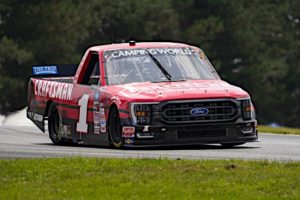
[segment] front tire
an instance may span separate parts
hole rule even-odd
[[[54,145],[62,145],[63,143],[61,136],[61,118],[57,109],[56,105],[53,103],[52,103],[49,108],[48,117],[48,126],[49,136]]]
[[[121,148],[123,145],[123,140],[122,136],[120,118],[119,113],[116,107],[112,107],[111,111],[110,112],[108,125],[109,139],[112,146],[116,148]]]

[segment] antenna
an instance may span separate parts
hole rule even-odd
[[[134,40],[130,40],[129,43],[130,46],[135,46],[136,41]]]

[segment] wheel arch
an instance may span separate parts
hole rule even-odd
[[[109,117],[111,113],[111,112],[113,109],[117,109],[118,112],[119,110],[119,109],[115,102],[114,102],[110,105],[109,110],[108,114],[109,112],[108,118],[109,120]]]

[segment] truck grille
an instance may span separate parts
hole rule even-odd
[[[234,120],[237,116],[237,105],[233,101],[227,100],[218,101],[214,100],[204,101],[182,102],[170,102],[162,107],[162,121],[169,123],[185,123],[206,122],[222,122]]]

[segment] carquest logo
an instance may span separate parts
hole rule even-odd
[[[206,108],[200,107],[196,108],[194,108],[190,110],[190,114],[194,116],[203,116],[208,114],[209,112],[210,111]]]

